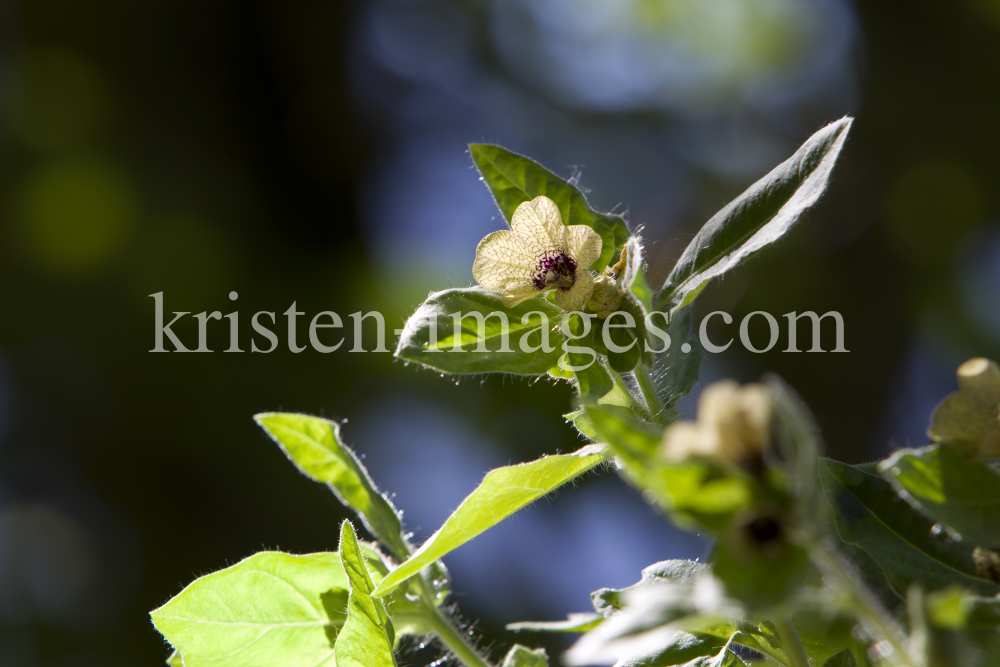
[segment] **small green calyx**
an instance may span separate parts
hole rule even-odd
[[[601,319],[605,319],[618,310],[624,297],[624,292],[610,275],[602,275],[595,279],[593,292],[586,306]]]

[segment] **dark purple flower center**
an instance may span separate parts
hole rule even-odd
[[[568,290],[574,286],[577,264],[576,260],[562,253],[553,253],[543,257],[538,264],[532,278],[533,285],[540,291],[554,286],[562,290]]]

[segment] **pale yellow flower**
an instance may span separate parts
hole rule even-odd
[[[503,305],[511,307],[554,288],[556,304],[568,311],[582,310],[592,295],[594,279],[587,269],[600,255],[603,241],[594,230],[584,225],[564,226],[557,204],[544,195],[519,205],[512,216],[511,229],[491,233],[480,242],[473,268],[473,275],[479,284],[488,290],[502,290]]]
[[[733,380],[725,380],[711,384],[703,390],[699,401],[698,420],[694,422],[684,421],[676,423],[665,431],[661,450],[665,459],[679,461],[691,457],[709,458],[723,463],[748,464],[761,458],[770,439],[773,404],[771,396],[762,384],[749,384],[741,387]]]
[[[959,451],[974,461],[983,461],[1000,456],[1000,369],[996,362],[983,358],[974,358],[962,364],[957,373],[960,391],[950,395],[936,408],[928,434],[932,440]]]

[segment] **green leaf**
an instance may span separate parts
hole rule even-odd
[[[507,654],[502,664],[502,667],[548,667],[548,658],[545,650],[541,648],[533,650],[523,646],[515,644]]]
[[[582,402],[595,402],[614,388],[614,381],[606,370],[595,356],[584,353],[568,352],[564,357],[568,365],[580,369],[572,372],[576,382],[578,391]],[[581,334],[586,325],[582,315],[573,315],[568,322],[568,327],[572,335],[580,337],[572,341],[572,347],[588,348],[593,349],[595,333],[592,320],[591,326],[586,336]]]
[[[516,632],[523,631],[565,633],[584,633],[598,626],[604,619],[602,615],[587,613],[569,614],[566,621],[544,622],[520,622],[507,625],[505,629]]]
[[[349,581],[350,593],[347,608],[347,619],[336,640],[335,647],[335,664],[339,667],[397,667],[393,655],[394,632],[382,601],[372,597],[374,585],[353,528],[349,521],[345,520],[341,528],[340,555]]]
[[[845,464],[821,458],[819,470],[824,491],[834,511],[835,524],[841,539],[866,551],[879,566],[893,590],[902,597],[913,583],[919,583],[926,590],[933,590],[960,583],[984,595],[1000,594],[1000,586],[977,576],[971,554],[972,546],[952,539],[939,530],[934,530],[934,522],[900,498],[887,480]]]
[[[660,433],[656,428],[636,418],[628,408],[612,405],[598,405],[585,407],[586,416],[595,433],[596,439],[611,445],[615,452],[636,476],[643,478],[645,470],[645,462],[655,453],[660,441]]]
[[[581,408],[577,410],[563,415],[563,417],[567,422],[572,424],[577,431],[591,441],[597,441],[599,436],[584,408]]]
[[[334,655],[332,641],[345,620],[343,604],[348,586],[348,579],[337,553],[324,553],[296,556],[275,552],[260,552],[227,569],[199,578],[163,606],[150,614],[155,627],[182,654],[184,667],[314,667],[328,661],[332,666]]]
[[[640,270],[637,273],[632,283],[630,288],[633,294],[641,303],[647,312],[653,311],[653,295],[652,290],[647,281],[644,271]]]
[[[849,649],[846,649],[833,656],[823,663],[823,667],[856,667],[857,663],[853,654]]]
[[[602,254],[589,268],[600,273],[617,254],[616,249],[624,245],[629,235],[627,227],[622,216],[597,212],[590,207],[584,194],[574,182],[564,180],[533,160],[492,144],[470,144],[469,148],[473,161],[491,192],[499,208],[509,223],[518,205],[542,195],[551,199],[558,205],[565,225],[585,225],[591,227],[602,237]]]
[[[378,492],[367,472],[353,452],[341,442],[339,423],[307,415],[288,413],[261,413],[253,417],[303,474],[315,481],[326,484],[343,504],[357,512],[367,529],[399,558],[405,558],[409,553],[409,548],[401,534],[400,521],[393,505]]]
[[[688,394],[698,382],[702,357],[701,346],[694,332],[690,308],[683,308],[672,315],[666,329],[670,342],[669,348],[656,356],[653,375],[655,388],[660,399],[668,408],[673,406],[678,399]],[[651,325],[663,329],[662,315],[653,314]],[[689,346],[687,352],[683,351],[685,343]],[[658,348],[661,344],[658,340],[655,342]]]
[[[165,662],[171,667],[183,667],[183,661],[181,655],[178,651],[174,650]]]
[[[666,281],[656,301],[657,310],[669,310],[673,313],[691,302],[709,280],[728,271],[762,248],[774,242],[787,232],[805,211],[816,203],[826,188],[831,172],[846,138],[852,122],[851,117],[845,117],[820,130],[806,141],[795,154],[753,185],[709,220],[690,243]]]
[[[955,529],[967,542],[989,548],[1000,546],[1000,473],[986,464],[971,462],[962,454],[948,447],[933,445],[920,449],[899,450],[879,466],[880,472],[940,521]]]
[[[540,298],[530,299],[512,308],[504,307],[500,292],[488,291],[478,287],[445,290],[431,294],[406,322],[395,353],[396,357],[421,364],[447,373],[472,374],[495,372],[526,375],[542,375],[555,365],[562,354],[565,336],[558,327],[564,312],[551,302]],[[548,347],[543,347],[543,329],[548,333]],[[456,330],[456,313],[464,316]],[[537,311],[545,316],[529,315]]]
[[[608,457],[602,446],[590,445],[571,454],[548,456],[528,463],[494,469],[487,474],[478,488],[469,495],[439,529],[407,560],[385,578],[375,592],[375,596],[383,596],[425,567],[536,500],[603,462]]]

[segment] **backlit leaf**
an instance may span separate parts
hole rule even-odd
[[[495,469],[489,472],[477,489],[470,494],[436,532],[407,560],[389,574],[377,588],[375,595],[382,596],[425,567],[503,520],[529,504],[605,461],[607,456],[602,445],[589,445],[572,454],[548,456],[528,463]]]
[[[374,584],[350,522],[345,520],[341,529],[340,554],[349,583],[350,591],[347,608],[347,619],[336,639],[335,650],[335,664],[339,667],[397,667],[393,656],[394,632],[382,601],[371,596]]]
[[[542,375],[555,365],[564,352],[563,345],[566,338],[558,326],[565,312],[544,298],[534,298],[510,308],[503,305],[500,293],[476,287],[451,289],[431,294],[406,322],[395,353],[396,357],[421,364],[447,373],[474,374],[497,372],[526,375]],[[542,328],[549,332],[549,350],[543,347]],[[464,316],[456,325],[457,315]]]
[[[150,614],[155,627],[184,657],[184,667],[312,667],[326,663],[333,664],[333,641],[345,620],[348,580],[337,553],[321,553],[299,556],[275,552],[260,552],[227,569],[199,578],[163,606]]]
[[[709,220],[690,243],[666,281],[656,301],[657,310],[668,310],[672,313],[689,304],[709,280],[733,268],[753,254],[783,236],[808,208],[816,203],[825,190],[832,170],[849,131],[853,119],[845,117],[823,128],[807,140],[794,155],[771,171]]]
[[[392,504],[378,492],[367,472],[353,451],[343,444],[338,423],[312,416],[289,413],[260,413],[253,418],[263,428],[301,472],[315,481],[327,484],[341,502],[352,509],[359,515],[367,529],[399,558],[405,558],[410,550],[401,536],[399,519]]]

